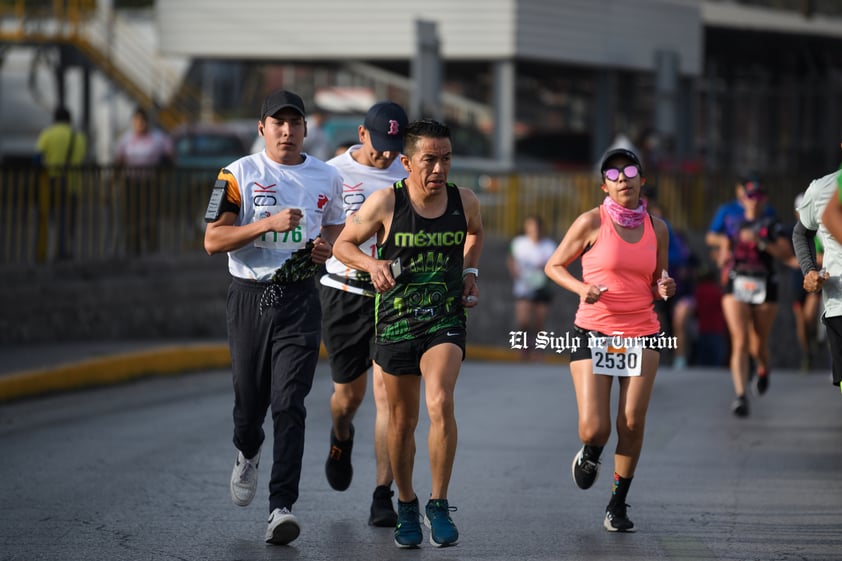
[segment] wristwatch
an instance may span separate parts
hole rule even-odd
[[[462,276],[463,280],[468,274],[473,274],[477,280],[479,276],[479,272],[478,268],[470,267],[463,269]]]

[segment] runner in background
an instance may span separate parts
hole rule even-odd
[[[769,338],[778,309],[779,281],[775,261],[779,260],[790,266],[796,266],[791,245],[779,220],[766,212],[766,191],[756,176],[742,182],[741,204],[744,210],[743,218],[734,221],[731,233],[719,247],[720,263],[725,281],[722,307],[728,326],[731,346],[730,367],[735,396],[731,409],[735,417],[749,416],[749,403],[747,392],[749,381],[749,354],[756,360],[757,374],[754,379],[754,392],[759,396],[768,390],[770,378],[770,361]]]
[[[556,246],[552,239],[545,236],[541,217],[537,215],[527,216],[524,221],[522,234],[517,236],[511,241],[507,261],[507,268],[513,280],[513,293],[515,300],[515,318],[517,329],[527,334],[528,340],[525,346],[523,358],[530,359],[530,351],[534,348],[534,338],[539,331],[543,330],[549,306],[552,300],[552,289],[544,270],[547,261],[554,251]]]

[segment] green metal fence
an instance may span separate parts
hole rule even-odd
[[[216,171],[176,169],[155,170],[119,169],[104,167],[84,167],[69,170],[66,179],[52,181],[45,172],[32,168],[0,169],[0,265],[41,263],[62,259],[88,261],[152,253],[166,253],[175,255],[188,251],[201,250],[204,230],[203,213]]]
[[[605,195],[600,188],[598,174],[581,173],[530,173],[493,176],[478,174],[451,174],[451,179],[461,185],[473,188],[478,194],[482,204],[483,220],[487,234],[511,237],[520,232],[524,216],[540,215],[547,226],[547,233],[559,241],[575,218],[583,212],[601,203]],[[734,198],[737,177],[732,175],[701,174],[657,173],[646,178],[648,184],[657,188],[659,202],[664,214],[674,227],[685,231],[701,233],[706,230],[718,206]],[[778,176],[764,180],[769,194],[769,203],[776,209],[784,224],[793,221],[793,204],[796,194],[806,189],[811,178]]]
[[[70,169],[66,180],[52,181],[44,171],[33,168],[0,168],[0,265],[48,263],[57,260],[94,261],[127,256],[154,253],[177,255],[201,250],[204,231],[203,213],[216,175],[215,170],[171,168],[149,171],[94,166]],[[600,203],[604,195],[599,187],[598,177],[592,173],[553,173],[489,174],[460,172],[451,174],[451,180],[462,186],[474,189],[480,198],[486,235],[510,238],[519,232],[525,215],[540,215],[548,226],[548,234],[559,241],[572,222],[580,213]],[[648,182],[657,186],[661,205],[674,227],[693,232],[704,232],[718,205],[733,198],[735,178],[709,175],[658,174],[648,176]],[[774,177],[766,181],[771,203],[785,222],[792,222],[793,197],[806,188],[810,178]]]

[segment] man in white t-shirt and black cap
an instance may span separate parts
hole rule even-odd
[[[234,386],[233,441],[238,453],[230,480],[230,494],[237,506],[248,506],[255,496],[261,448],[265,439],[263,425],[267,409],[271,408],[273,428],[269,490],[269,518],[265,541],[282,546],[299,537],[300,524],[291,511],[298,498],[304,446],[306,410],[304,400],[311,389],[320,349],[321,310],[315,278],[320,267],[332,253],[332,244],[344,226],[341,177],[334,167],[301,152],[307,129],[304,104],[298,94],[280,89],[270,94],[263,102],[257,128],[266,141],[264,150],[232,162],[219,172],[205,217],[207,224],[204,245],[209,254],[227,252],[231,280],[227,300],[227,324]]]
[[[323,313],[323,339],[329,355],[334,388],[330,401],[333,424],[330,436],[330,449],[325,468],[328,481],[332,488],[342,491],[349,487],[353,474],[351,459],[354,434],[353,417],[365,397],[368,369],[372,366],[372,384],[376,411],[374,437],[376,466],[376,485],[370,510],[369,525],[394,528],[397,517],[392,501],[392,472],[389,460],[386,439],[389,420],[389,412],[382,371],[373,361],[374,317],[375,292],[368,273],[349,268],[332,256],[326,263],[327,274],[322,277],[320,291]],[[343,204],[346,217],[356,212],[371,193],[391,186],[407,175],[399,159],[403,146],[404,131],[409,121],[402,106],[390,101],[383,101],[371,106],[358,130],[359,143],[351,146],[348,150],[328,161],[343,176]],[[370,238],[360,248],[368,254],[376,257],[376,238]]]

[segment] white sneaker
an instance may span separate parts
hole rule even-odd
[[[285,545],[296,539],[300,533],[300,527],[297,518],[286,508],[275,508],[271,514],[268,521],[268,527],[266,533],[266,542],[277,545]]]
[[[260,455],[260,450],[252,459],[246,459],[243,454],[239,452],[232,472],[230,484],[230,489],[232,500],[237,506],[246,506],[250,504],[254,498],[257,490],[258,472],[258,467]]]

